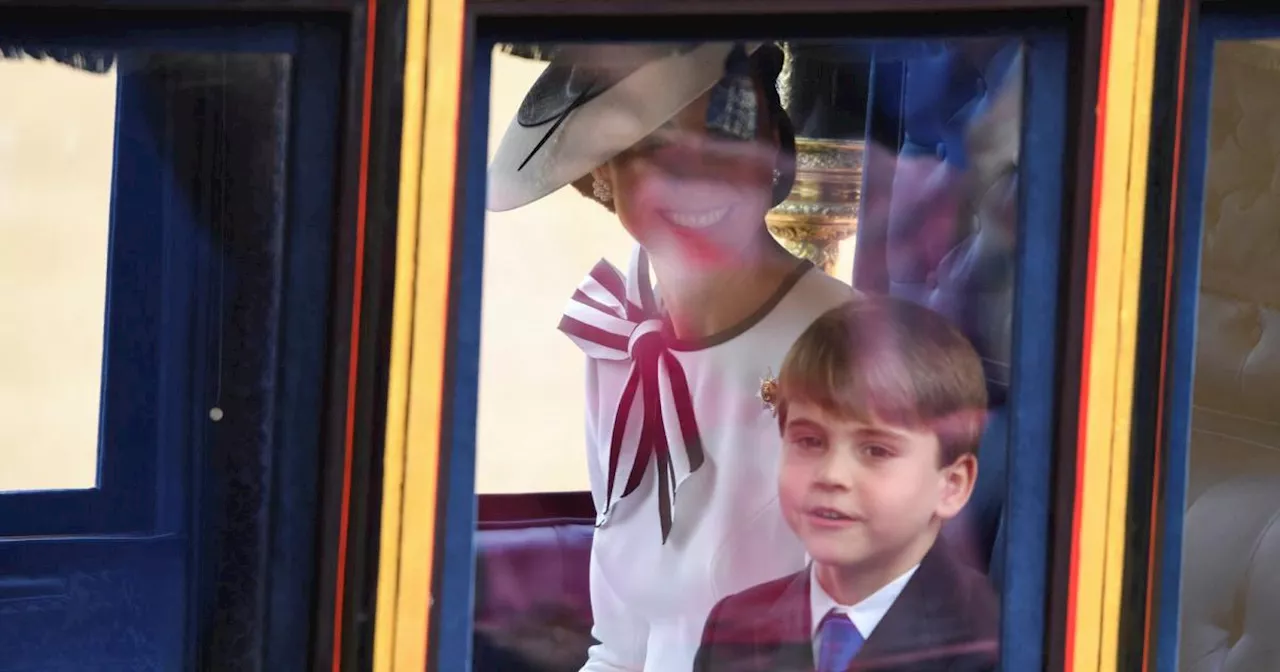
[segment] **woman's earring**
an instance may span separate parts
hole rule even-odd
[[[773,184],[776,185],[780,182],[781,177],[781,173],[779,169],[775,168],[772,172],[772,176]]]
[[[596,199],[603,203],[608,203],[613,199],[612,190],[609,183],[597,177],[593,182],[593,191]]]

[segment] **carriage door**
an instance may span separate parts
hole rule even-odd
[[[323,395],[330,292],[343,27],[306,15],[101,13],[0,11],[0,379],[0,670],[306,670],[314,595]]]

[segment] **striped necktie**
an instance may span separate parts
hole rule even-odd
[[[816,672],[843,672],[847,670],[865,641],[855,625],[845,613],[832,608],[823,619],[819,631],[819,651]]]

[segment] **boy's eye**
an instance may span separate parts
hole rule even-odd
[[[885,446],[877,444],[868,444],[863,446],[864,453],[869,457],[875,459],[885,459],[893,456],[893,451]]]
[[[798,448],[805,450],[811,450],[820,449],[824,443],[820,437],[809,435],[801,435],[791,437],[791,444]]]

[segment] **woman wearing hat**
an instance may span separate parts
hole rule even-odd
[[[790,344],[819,314],[853,297],[853,289],[790,254],[767,233],[764,214],[788,195],[793,179],[794,135],[775,88],[783,57],[775,46],[705,43],[689,45],[578,45],[560,48],[524,100],[490,165],[488,207],[496,211],[517,208],[570,184],[614,213],[637,243],[626,274],[601,260],[574,294],[559,326],[588,355],[586,427],[591,488],[598,514],[590,568],[594,639],[584,672],[690,670],[706,615],[718,598],[804,567],[805,554],[783,521],[775,500],[779,431],[762,394]]]

